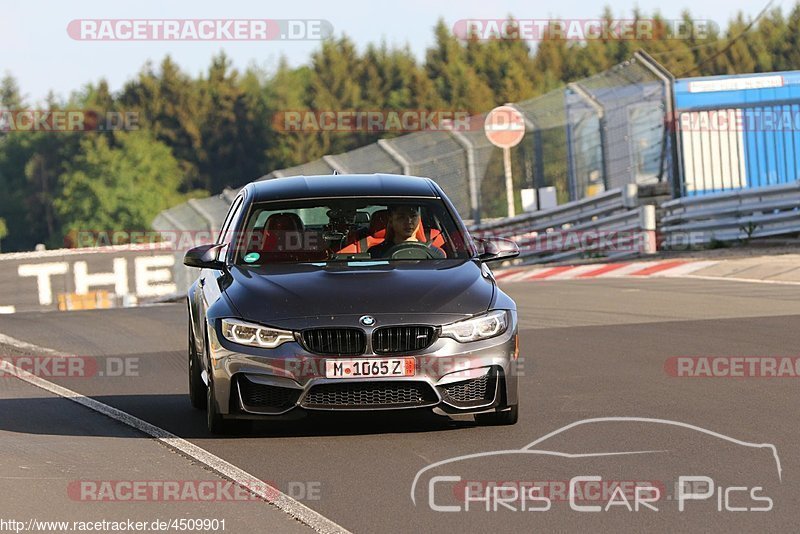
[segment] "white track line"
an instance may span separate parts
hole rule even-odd
[[[15,306],[11,305],[3,305],[5,306],[0,306],[0,314],[11,314],[15,313]]]
[[[763,280],[757,279],[737,278],[731,277],[711,276],[695,275],[690,274],[683,277],[685,278],[720,281],[755,283],[767,284],[788,285],[800,285],[800,281],[793,281],[773,280],[767,279]]]
[[[91,398],[38,377],[9,363],[7,369],[13,370],[18,378],[35,386],[75,402],[136,429],[154,438],[167,446],[184,454],[199,462],[253,494],[276,506],[290,516],[320,533],[350,533],[346,529],[254,476],[219,457],[163,429],[118,409]],[[20,349],[62,356],[60,352],[21,341],[6,335],[0,334],[0,343],[5,343]]]

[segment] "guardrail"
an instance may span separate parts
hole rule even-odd
[[[609,259],[618,259],[646,254],[655,253],[655,207],[648,205],[638,206],[638,190],[636,184],[629,184],[623,188],[611,190],[596,196],[559,206],[550,210],[529,213],[506,219],[487,222],[471,226],[469,231],[476,237],[500,237],[516,241],[522,253],[514,263],[529,264],[571,260],[588,257],[601,257]]]
[[[666,202],[661,207],[663,211],[660,227],[663,248],[685,248],[695,245],[703,245],[716,241],[732,241],[791,234],[800,232],[800,181],[791,184],[770,186],[702,196],[682,198]]]

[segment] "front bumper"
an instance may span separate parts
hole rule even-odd
[[[230,417],[259,418],[291,418],[302,416],[304,411],[371,411],[427,408],[443,414],[473,414],[501,409],[518,404],[518,367],[517,313],[511,312],[510,325],[504,334],[491,339],[463,344],[448,338],[439,338],[425,351],[388,355],[373,354],[369,346],[365,354],[342,359],[389,359],[401,357],[414,357],[417,373],[412,377],[390,377],[350,379],[330,379],[325,377],[325,361],[339,357],[314,354],[307,351],[297,342],[286,343],[275,349],[264,349],[234,344],[221,336],[219,321],[209,325],[209,352],[213,374],[213,384],[219,412]],[[369,338],[373,329],[362,327]],[[342,326],[353,326],[344,319]],[[387,324],[377,316],[378,324]]]

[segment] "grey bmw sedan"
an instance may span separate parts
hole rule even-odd
[[[188,293],[189,327],[189,396],[194,407],[206,410],[209,431],[223,433],[239,420],[300,418],[312,411],[432,410],[439,415],[472,414],[478,424],[515,424],[518,418],[518,322],[515,302],[500,290],[487,263],[514,258],[520,251],[512,241],[473,239],[443,190],[431,179],[396,175],[360,175],[302,176],[253,182],[244,187],[232,203],[216,242],[194,248],[185,253],[184,264],[200,270]]]

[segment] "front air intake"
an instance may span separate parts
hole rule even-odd
[[[390,354],[394,353],[399,354],[424,350],[430,346],[435,339],[436,330],[430,326],[390,326],[377,329],[373,334],[372,339],[373,351],[377,354]]]
[[[362,330],[355,328],[318,328],[301,331],[301,335],[302,343],[309,352],[325,355],[359,355],[364,353],[366,346],[366,336]]]

